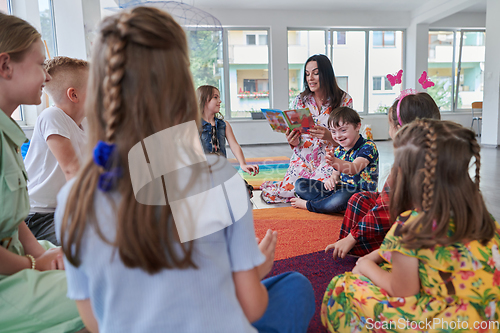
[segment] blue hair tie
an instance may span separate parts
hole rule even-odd
[[[116,148],[116,144],[109,144],[102,141],[98,141],[93,153],[93,159],[95,164],[101,167],[106,171],[99,176],[98,187],[101,191],[106,192],[110,191],[117,185],[118,179],[122,177],[122,171],[121,167],[117,167],[111,168],[112,164],[112,157],[115,152]]]

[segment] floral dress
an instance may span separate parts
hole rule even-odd
[[[289,167],[282,181],[266,181],[261,186],[263,200],[267,203],[278,203],[289,202],[294,196],[295,181],[299,178],[313,179],[323,181],[331,176],[333,168],[327,164],[325,159],[326,153],[326,148],[331,148],[334,146],[327,141],[315,138],[308,134],[302,134],[300,144],[293,148],[293,154],[290,160]],[[308,95],[303,100],[300,95],[295,98],[292,108],[309,108],[316,125],[322,126],[328,129],[328,119],[332,109],[328,103],[323,104],[320,111],[312,95]],[[340,106],[353,107],[352,97],[345,92]]]
[[[493,239],[485,246],[476,241],[465,243],[455,243],[448,246],[436,246],[431,249],[407,250],[400,245],[402,224],[414,222],[419,213],[414,211],[407,211],[400,216],[387,235],[379,251],[386,262],[382,268],[390,271],[391,255],[393,251],[419,259],[419,274],[421,286],[419,294],[409,297],[390,297],[386,291],[376,286],[366,277],[353,274],[349,272],[335,277],[328,286],[322,302],[321,315],[322,323],[332,332],[438,332],[442,333],[453,332],[498,332],[500,323],[500,255],[498,251],[500,242],[499,225]],[[450,222],[450,233],[455,226]]]

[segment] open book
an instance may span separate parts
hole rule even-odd
[[[269,123],[274,131],[285,133],[287,128],[291,130],[297,129],[302,133],[307,133],[309,129],[316,125],[310,113],[309,109],[295,109],[283,111],[278,109],[261,109]]]

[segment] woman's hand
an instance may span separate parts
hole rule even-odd
[[[271,270],[274,262],[275,252],[277,242],[277,238],[278,232],[268,229],[264,238],[260,241],[259,246],[260,251],[264,254],[266,258],[265,262],[257,267],[260,279],[263,279]]]
[[[301,134],[300,132],[296,130],[292,130],[292,132],[288,127],[285,133],[287,140],[290,145],[294,147],[298,146],[300,143],[300,138]]]
[[[240,165],[240,168],[245,172],[249,174],[254,176],[258,174],[259,172],[259,166],[257,165],[252,165],[246,164],[244,165]]]
[[[58,247],[59,248],[52,248],[47,250],[40,256],[36,260],[36,269],[40,271],[53,270],[63,270],[65,269],[64,265],[62,248]]]
[[[325,141],[333,142],[333,138],[331,132],[326,128],[325,127],[316,125],[308,130],[311,135],[312,136],[322,140],[327,140]]]

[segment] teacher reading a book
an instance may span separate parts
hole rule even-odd
[[[336,108],[342,106],[352,107],[352,98],[338,86],[331,63],[328,57],[324,55],[313,55],[305,62],[304,79],[304,91],[297,96],[292,105],[293,109],[309,108],[316,125],[305,134],[301,134],[297,131],[287,130],[286,134],[287,140],[293,150],[293,154],[291,158],[289,167],[282,181],[268,181],[261,184],[262,198],[267,204],[288,202],[295,196],[294,184],[299,177],[323,181],[332,175],[333,168],[325,162],[326,149],[339,145],[333,139],[327,123],[329,115]]]

